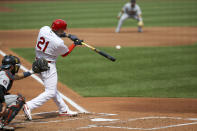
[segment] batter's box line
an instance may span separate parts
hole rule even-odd
[[[185,126],[197,124],[197,122],[191,122],[193,123],[188,123],[173,125],[165,126],[161,127],[149,128],[136,128],[128,127],[114,126],[109,126],[105,125],[107,126],[99,125],[89,125],[86,127],[81,127],[76,129],[85,129],[89,128],[102,127],[109,128],[120,129],[135,130],[156,130],[168,128],[176,127]]]
[[[43,121],[39,120],[25,121],[23,122],[19,121],[16,119],[12,122],[15,122],[10,124],[12,125],[24,125],[29,124],[44,123],[42,124],[47,123],[54,123],[63,122],[77,120],[89,119],[89,120],[100,117],[104,117],[117,115],[118,114],[103,113],[97,113],[93,112],[91,113],[87,113],[87,115],[87,116],[82,117],[78,118],[80,117],[73,118],[71,119],[61,120],[57,120]],[[45,114],[58,113],[58,111],[52,111],[48,112],[45,112],[33,113],[32,116],[43,115]],[[26,115],[17,115],[17,117],[23,117]],[[82,114],[86,115],[86,113],[84,114],[85,113],[80,113],[78,114]],[[97,115],[95,116],[88,116],[88,115]]]
[[[153,119],[171,119],[180,120],[184,120],[197,121],[197,118],[189,118],[177,117],[173,117],[159,116],[152,116],[148,117],[136,118],[127,119],[129,120],[127,121],[133,121],[140,120]]]
[[[84,118],[71,118],[73,119],[59,120],[55,120],[47,121],[35,120],[23,122],[16,122],[15,120],[15,123],[11,123],[10,125],[21,125],[32,124],[41,123],[39,124],[52,123],[58,123],[62,122],[71,121],[83,119]]]
[[[112,128],[124,129],[133,130],[156,130],[168,128],[177,127],[192,125],[197,124],[197,118],[187,118],[177,117],[173,117],[157,116],[150,116],[150,117],[134,118],[128,119],[128,121],[121,121],[111,122],[107,122],[100,124],[102,123],[98,124],[100,125],[96,124],[89,125],[85,127],[81,127],[77,128],[78,130],[82,129],[93,128],[99,127]],[[130,127],[116,126],[111,126],[108,124],[112,124],[113,122],[113,124],[117,123],[124,122],[124,123],[130,121],[144,120],[148,120],[150,119],[167,119],[182,120],[187,120],[194,121],[196,122],[186,123],[179,124],[173,125],[163,126],[159,127],[147,128],[134,128]]]
[[[88,112],[90,113],[77,113],[80,114],[95,115],[99,115],[101,117],[110,116],[114,116],[119,114],[104,113]],[[58,113],[58,111],[52,111],[48,112],[43,112],[33,113],[30,115],[34,116],[47,114]],[[21,115],[17,115],[18,117],[22,117],[26,116],[23,114]]]

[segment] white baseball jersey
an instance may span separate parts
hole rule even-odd
[[[36,57],[39,58],[43,57],[47,60],[49,61],[53,61],[55,62],[58,56],[61,55],[62,55],[68,52],[69,50],[67,46],[65,44],[64,46],[64,41],[53,32],[49,26],[45,26],[41,28],[40,31],[38,35],[36,47],[35,50],[36,48]]]
[[[38,36],[36,45],[35,50],[37,59],[38,58],[44,57],[46,60],[51,61],[53,61],[48,64],[50,68],[50,69],[44,72],[40,73],[40,76],[43,82],[45,87],[45,91],[39,95],[37,97],[26,103],[29,109],[32,110],[42,105],[47,101],[52,98],[58,107],[60,113],[63,112],[68,111],[69,109],[60,95],[57,89],[58,78],[56,66],[56,60],[59,55],[63,55],[67,53],[69,50],[65,44],[64,46],[64,41],[53,32],[49,26],[45,26],[41,28],[39,33]]]
[[[131,2],[127,3],[126,3],[123,8],[123,11],[129,15],[141,15],[141,13],[142,13],[140,8],[138,4],[137,5],[136,3],[134,8],[131,7]]]

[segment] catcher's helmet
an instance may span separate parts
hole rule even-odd
[[[20,59],[17,57],[11,55],[8,55],[4,56],[4,57],[2,61],[1,69],[10,69],[13,64],[14,68],[14,70],[13,68],[12,73],[17,73],[20,67]]]
[[[14,57],[10,55],[6,55],[6,57],[5,55],[2,61],[2,65],[1,68],[4,69],[9,69],[11,66],[16,64]]]
[[[54,20],[51,26],[52,30],[56,31],[62,29],[62,30],[66,30],[67,26],[67,24],[64,20],[60,19],[56,19],[55,22]]]

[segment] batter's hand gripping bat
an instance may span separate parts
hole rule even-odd
[[[81,44],[89,48],[99,54],[110,60],[114,62],[116,59],[108,54],[95,48],[95,47],[89,45],[83,42],[81,42]],[[67,34],[64,35],[69,38],[71,37],[69,36],[70,34],[67,35]],[[76,36],[76,38],[77,38],[77,37]]]

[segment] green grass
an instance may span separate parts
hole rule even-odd
[[[57,63],[59,80],[83,96],[95,96],[130,97],[134,96],[143,97],[174,97],[197,98],[197,53],[196,55],[197,45],[193,45],[191,46],[161,47],[129,47],[118,50],[114,48],[104,47],[100,49],[105,51],[117,58],[117,62],[112,62],[102,57],[86,48],[76,48],[69,57],[63,58],[59,57]],[[65,19],[68,24],[68,28],[77,28],[116,27],[118,21],[116,17],[122,6],[130,0],[86,0],[82,1],[78,0],[71,0],[73,1],[45,2],[31,2],[2,4],[1,6],[9,7],[15,10],[14,12],[0,12],[0,29],[38,29],[45,25],[50,25],[53,20],[58,18]],[[197,26],[197,0],[139,0],[138,3],[142,9],[144,22],[146,27],[159,26]],[[34,48],[27,48],[23,49],[11,49],[24,58],[31,62],[34,60]],[[132,27],[137,25],[136,21],[129,19],[123,25],[123,27]]]
[[[111,0],[101,1],[97,0],[91,1],[78,1],[71,1],[47,2],[36,2],[16,3],[2,4],[1,6],[9,7],[15,10],[14,12],[0,12],[0,29],[37,29],[45,25],[51,25],[53,20],[59,18],[64,19],[68,22],[69,28],[73,28],[100,27],[116,27],[118,20],[115,18],[122,7],[129,0]],[[140,5],[143,12],[143,17],[145,26],[197,26],[197,5],[197,0],[142,0],[137,2]],[[131,19],[126,21],[123,25],[123,27],[136,26],[137,22]]]
[[[117,62],[112,62],[86,48],[82,48],[78,47],[69,56],[65,58],[59,57],[57,63],[58,75],[61,82],[67,85],[82,96],[96,96],[101,97],[105,96],[120,97],[174,97],[197,98],[197,55],[196,51],[197,49],[197,45],[193,45],[191,46],[161,47],[130,47],[124,48],[124,47],[119,50],[111,47],[99,48],[117,58]],[[11,49],[15,52],[24,58],[32,62],[34,58],[34,49],[30,48],[25,49]]]

